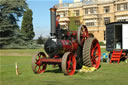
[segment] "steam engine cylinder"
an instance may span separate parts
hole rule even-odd
[[[47,40],[44,46],[46,53],[51,57],[52,57],[56,54],[62,54],[65,52],[71,51],[69,52],[73,51],[72,52],[77,50],[78,44],[76,42],[72,42],[69,40],[57,40],[59,39],[55,40],[57,39],[51,39],[51,38]]]

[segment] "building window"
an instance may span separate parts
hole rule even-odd
[[[109,24],[110,22],[110,17],[106,17],[105,19],[104,17],[104,24]]]
[[[80,15],[79,10],[75,10],[74,12],[75,16],[79,16]]]
[[[96,26],[96,21],[98,20],[94,19],[90,19],[92,20],[85,20],[85,25],[88,27],[92,27]]]
[[[80,26],[80,20],[75,20],[75,24],[78,26]]]
[[[88,14],[88,9],[85,9],[85,14]]]
[[[118,4],[117,7],[117,11],[120,11],[120,4]]]
[[[63,15],[65,18],[66,15],[64,11]]]
[[[88,27],[92,27],[96,26],[96,22],[87,22],[84,24]]]
[[[92,14],[96,13],[96,8],[90,8],[90,13]]]
[[[92,15],[93,11],[93,8],[90,8],[90,12]]]
[[[124,19],[120,19],[116,21],[120,22],[126,22],[128,20]]]
[[[125,3],[124,6],[124,10],[128,10],[128,3]]]
[[[65,11],[65,15],[67,18],[68,14],[68,11]]]
[[[125,4],[117,4],[117,11],[119,11],[128,10],[128,3],[123,3]]]
[[[120,19],[122,20],[118,20],[118,22],[125,22],[127,20],[125,19]]]
[[[60,17],[65,17],[66,16],[65,12],[62,12],[57,14],[58,15],[60,15]]]
[[[121,16],[116,18],[118,22],[123,22],[128,21],[128,16]]]
[[[110,12],[110,8],[111,7],[107,6],[105,7],[104,8],[104,13],[106,13]]]
[[[97,13],[97,9],[95,8],[93,8],[93,13]]]
[[[87,27],[91,27],[95,26],[95,23],[93,22],[88,22],[86,23],[85,23]]]
[[[85,14],[95,14],[96,12],[96,8],[86,8],[85,10]]]

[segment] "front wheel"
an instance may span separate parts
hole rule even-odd
[[[46,58],[46,57],[45,53],[41,52],[40,51],[37,55],[32,57],[32,69],[34,73],[39,74],[45,72],[45,70],[47,66],[46,64],[42,64],[41,59]]]
[[[69,75],[73,75],[75,73],[76,67],[76,59],[74,55],[70,52],[67,52],[63,55],[62,60],[62,64],[61,62],[62,71],[65,73],[63,74]]]

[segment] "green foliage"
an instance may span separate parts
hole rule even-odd
[[[71,17],[70,20],[69,29],[72,31],[77,31],[79,26],[75,24],[75,20],[77,20],[79,19],[75,17]]]
[[[80,21],[81,17],[72,17],[70,18],[69,29],[72,31],[77,31],[80,25],[80,22],[79,24],[77,23],[76,25],[75,21]]]
[[[41,48],[41,46],[36,44],[33,40],[27,41],[28,42],[21,40],[23,39],[18,39],[20,40],[17,40],[14,42],[8,45],[4,45],[3,48],[6,49],[11,49],[9,48],[14,49],[32,49]],[[21,42],[20,43],[20,41],[21,41]],[[16,45],[16,43],[17,43],[17,44]]]
[[[35,34],[33,30],[33,26],[32,21],[33,20],[32,15],[32,10],[30,9],[26,9],[28,10],[24,12],[24,14],[22,24],[21,31],[28,40],[32,40],[34,38]]]
[[[0,26],[0,47],[1,49],[3,45],[6,45],[11,43],[12,41],[13,43],[15,32],[17,29],[18,28],[17,25],[7,25],[5,26]]]
[[[103,42],[99,42],[100,46],[105,46],[105,43]]]
[[[27,3],[25,1],[27,0],[4,0],[0,1],[0,11],[1,9],[0,13],[2,17],[1,16],[2,24],[8,24],[6,25],[11,24],[18,24],[15,22],[19,20],[19,16],[20,18],[23,14],[25,9],[27,9]]]
[[[24,11],[27,7],[26,0],[0,0],[0,47],[1,49],[4,45],[8,45],[15,41],[16,41],[17,38],[21,38],[19,37],[15,37],[20,35],[18,34],[20,33],[17,33],[19,29],[17,28],[19,28],[17,24],[18,19],[19,21],[19,17],[21,17],[23,15]],[[19,35],[16,35],[17,34]]]
[[[44,44],[47,39],[48,38],[45,38],[41,36],[37,39],[37,44]]]

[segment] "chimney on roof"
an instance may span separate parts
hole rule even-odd
[[[74,3],[80,2],[80,0],[74,0]]]

